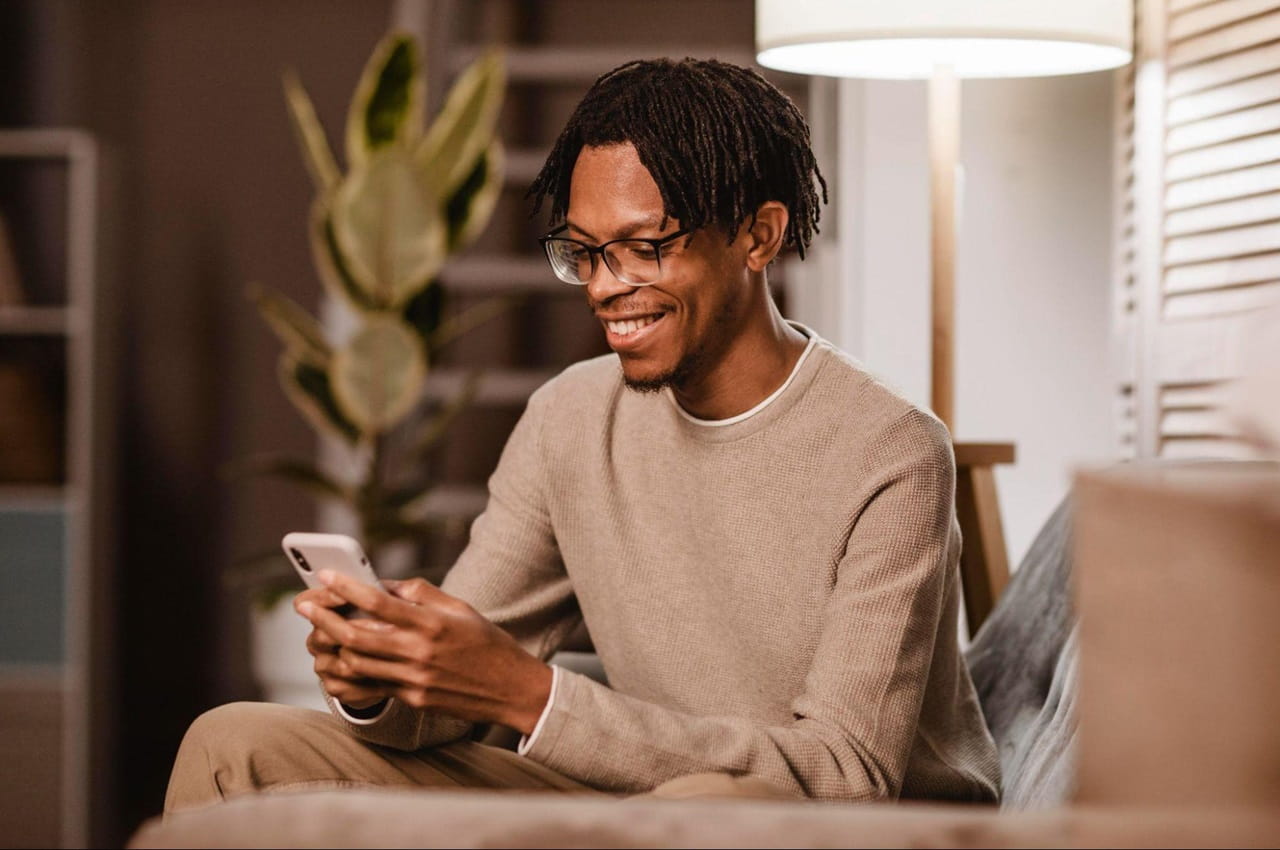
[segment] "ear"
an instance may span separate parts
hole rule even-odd
[[[762,272],[781,250],[789,219],[789,213],[785,205],[777,201],[767,201],[756,210],[755,220],[747,232],[748,242],[747,264],[752,271]]]

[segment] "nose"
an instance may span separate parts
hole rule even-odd
[[[616,296],[634,291],[638,287],[618,280],[602,256],[597,263],[592,276],[588,281],[586,286],[588,297],[592,303],[603,303]]]

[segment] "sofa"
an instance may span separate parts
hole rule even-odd
[[[1277,846],[1280,842],[1280,676],[1280,469],[1275,464],[1130,465],[1078,475],[1071,496],[1051,515],[966,654],[1002,763],[1005,793],[1000,807],[909,803],[848,804],[794,801],[609,799],[508,792],[446,791],[347,791],[266,794],[147,822],[132,837],[129,847],[707,847]]]

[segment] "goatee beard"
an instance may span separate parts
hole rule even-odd
[[[670,371],[653,377],[636,379],[628,377],[624,374],[624,383],[627,388],[633,391],[646,394],[656,393],[667,388],[678,389],[686,385],[700,369],[704,357],[701,349],[688,354]]]

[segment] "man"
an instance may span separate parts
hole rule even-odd
[[[903,401],[811,331],[782,319],[768,293],[765,270],[783,248],[804,251],[817,227],[821,184],[803,119],[788,98],[754,72],[716,61],[659,61],[627,63],[598,80],[575,111],[530,192],[561,226],[542,239],[552,270],[564,281],[581,286],[615,354],[572,366],[533,395],[491,479],[489,505],[473,526],[470,544],[439,589],[421,581],[391,583],[390,595],[337,576],[294,604],[315,626],[307,643],[335,716],[278,706],[240,704],[216,709],[193,723],[177,760],[166,805],[171,811],[265,788],[368,785],[532,788],[620,793],[789,795],[841,801],[909,797],[991,801],[998,796],[998,761],[957,645],[959,537],[953,511],[954,466],[947,434],[938,420]],[[584,620],[608,675],[608,686],[546,662]],[[471,741],[489,723],[522,733],[516,753]],[[332,609],[350,602],[375,616],[346,620]]]

